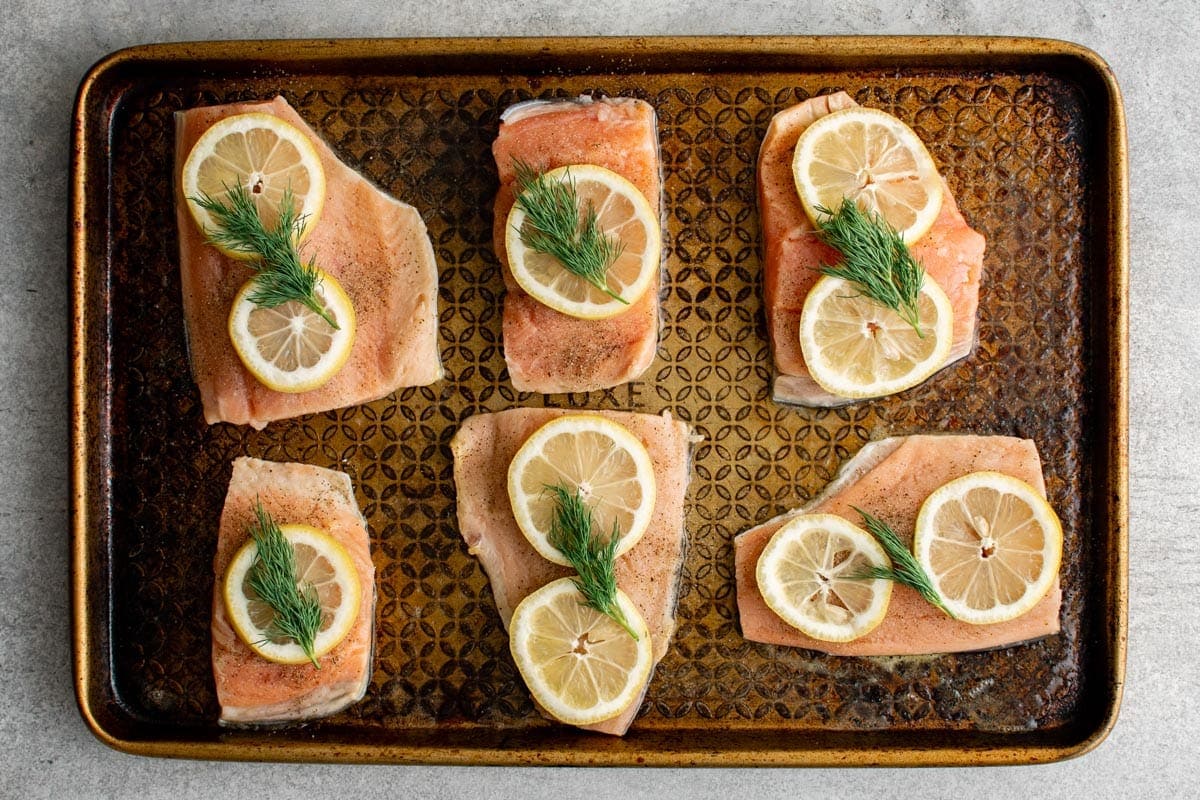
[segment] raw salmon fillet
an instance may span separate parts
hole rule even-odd
[[[222,724],[265,724],[309,720],[334,714],[362,698],[371,679],[374,637],[374,573],[366,523],[358,508],[348,474],[300,463],[278,463],[243,457],[236,459],[220,522],[214,566],[215,576],[212,624],[212,662]],[[241,640],[229,622],[222,595],[222,584],[227,566],[249,537],[249,527],[255,522],[255,502],[260,501],[277,523],[305,523],[323,530],[346,548],[357,570],[362,589],[359,614],[347,637],[320,659],[320,670],[310,664],[288,665],[272,663],[257,655]]]
[[[777,370],[772,392],[775,400],[809,406],[829,407],[848,403],[854,400],[828,393],[811,378],[804,361],[799,339],[799,323],[804,301],[820,275],[818,268],[823,264],[836,264],[841,258],[839,252],[819,241],[799,199],[791,167],[798,137],[814,121],[830,113],[857,105],[845,92],[815,97],[775,114],[761,145],[758,164],[758,197],[764,246],[763,289],[768,331]],[[909,248],[913,255],[950,298],[954,315],[954,338],[947,365],[969,355],[975,344],[979,290],[985,239],[966,224],[947,185],[941,211],[930,231]]]
[[[949,481],[975,471],[993,470],[1024,480],[1045,497],[1041,463],[1034,441],[1002,436],[945,435],[894,437],[867,445],[843,467],[837,478],[818,496],[803,507],[743,532],[735,538],[735,566],[739,614],[744,636],[753,641],[807,648],[837,655],[910,655],[974,651],[1008,646],[1058,633],[1062,591],[1057,579],[1047,596],[1025,615],[1006,622],[989,625],[974,625],[952,620],[910,588],[895,584],[885,619],[875,630],[856,640],[843,643],[826,642],[810,638],[781,620],[763,601],[756,582],[757,561],[770,538],[787,520],[804,513],[833,513],[862,526],[854,505],[887,522],[910,547],[919,507],[932,492]]]
[[[478,557],[488,576],[503,624],[507,627],[515,607],[531,592],[574,571],[546,560],[528,543],[514,519],[507,491],[507,470],[518,449],[538,428],[567,411],[525,408],[473,416],[467,419],[451,441],[460,531],[472,554]],[[616,562],[617,584],[640,609],[651,633],[655,665],[664,655],[675,629],[674,615],[685,547],[684,502],[690,474],[690,458],[693,441],[690,426],[667,416],[602,411],[593,412],[624,425],[643,442],[652,458],[657,489],[656,502],[649,528],[640,541]],[[615,735],[623,735],[638,713],[645,687],[635,703],[619,716],[586,728]]]
[[[578,319],[552,309],[532,298],[515,282],[508,267],[505,242],[507,218],[514,203],[514,158],[542,171],[584,162],[604,167],[624,176],[644,194],[661,218],[661,181],[656,116],[652,106],[640,100],[624,98],[594,100],[585,97],[567,101],[533,101],[512,106],[504,113],[493,151],[501,183],[494,206],[494,247],[504,269],[506,289],[502,322],[504,351],[512,384],[517,390],[544,393],[583,392],[616,386],[637,378],[651,365],[658,343],[660,275],[642,297],[617,316],[601,320]]]
[[[401,387],[427,385],[443,375],[437,343],[437,268],[425,225],[415,209],[392,198],[342,162],[281,96],[264,103],[238,103],[176,112],[176,204],[184,317],[193,375],[200,391],[206,421],[250,425],[259,430],[272,421],[369,402],[385,396]],[[323,211],[301,248],[302,257],[315,256],[319,267],[340,281],[356,307],[357,333],[348,362],[328,383],[312,391],[295,394],[277,392],[264,387],[243,367],[229,340],[227,321],[234,295],[254,273],[245,263],[227,257],[208,244],[186,206],[180,175],[188,153],[202,133],[222,118],[248,112],[268,113],[285,120],[309,136],[320,156],[328,186]]]

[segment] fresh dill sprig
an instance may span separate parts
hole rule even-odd
[[[513,165],[516,178],[516,204],[526,213],[526,221],[519,231],[522,242],[531,249],[551,256],[560,262],[565,269],[615,299],[628,305],[628,301],[607,287],[606,272],[623,251],[623,242],[600,231],[596,209],[589,200],[582,222],[575,183],[568,172],[565,181],[550,180],[523,161],[515,159]]]
[[[886,523],[857,507],[852,507],[861,515],[865,528],[883,547],[894,565],[890,568],[872,567],[864,572],[849,577],[856,579],[886,579],[910,587],[919,593],[925,600],[938,608],[952,618],[955,617],[944,604],[932,582],[920,564],[891,527]]]
[[[611,537],[605,541],[593,533],[593,513],[577,490],[573,491],[561,483],[546,488],[553,496],[556,508],[548,538],[549,542],[565,556],[578,575],[573,581],[585,599],[588,606],[612,618],[636,640],[640,639],[628,621],[616,600],[615,558],[620,532],[615,522]]]
[[[205,234],[211,243],[225,249],[254,256],[249,265],[256,270],[255,288],[248,298],[253,304],[271,309],[291,300],[299,302],[317,314],[336,330],[340,327],[316,296],[316,290],[321,278],[314,259],[302,262],[298,249],[298,243],[306,218],[297,214],[294,196],[290,188],[285,189],[279,208],[279,217],[274,227],[268,229],[262,221],[258,209],[246,188],[240,184],[226,187],[228,203],[204,193],[190,199],[213,216],[217,223],[216,229],[206,229]]]
[[[911,325],[920,337],[925,338],[919,326],[918,300],[925,275],[923,268],[912,256],[901,235],[877,213],[867,214],[848,198],[844,198],[837,212],[818,206],[816,210],[826,218],[818,222],[820,239],[842,253],[843,261],[836,265],[821,264],[820,271],[824,274],[839,277],[856,284],[862,293],[895,312]]]
[[[316,668],[320,668],[315,653],[315,639],[321,625],[322,611],[315,587],[308,583],[299,586],[294,548],[259,501],[255,507],[256,521],[249,529],[258,550],[249,571],[249,585],[256,595],[274,611],[274,617],[267,631],[270,638],[290,638],[300,646]]]

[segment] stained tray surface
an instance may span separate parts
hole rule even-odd
[[[75,168],[105,185],[86,222],[91,234],[81,344],[88,355],[83,409],[92,477],[85,479],[87,595],[86,642],[76,636],[77,661],[89,681],[80,701],[112,743],[142,752],[237,757],[572,763],[780,763],[1016,761],[1073,754],[1098,737],[1115,713],[1114,678],[1121,670],[1111,622],[1122,601],[1110,580],[1116,522],[1099,510],[1116,479],[1106,461],[1113,418],[1111,353],[1100,343],[1113,323],[1111,259],[1095,240],[1110,210],[1094,184],[1113,156],[1094,121],[1096,97],[1069,71],[1047,64],[933,68],[918,58],[876,69],[864,58],[836,69],[739,72],[677,68],[669,59],[638,70],[614,62],[583,70],[502,55],[492,71],[398,71],[372,61],[321,60],[301,72],[237,59],[194,68],[183,58],[160,70],[135,61],[99,77],[110,111],[87,120],[84,133],[112,146],[81,159]],[[183,336],[171,176],[175,110],[270,97],[280,92],[348,164],[423,213],[439,260],[440,339],[447,379],[366,405],[273,424],[263,431],[204,423]],[[690,539],[678,609],[679,631],[655,675],[638,720],[626,740],[608,740],[549,724],[537,714],[514,667],[484,573],[457,533],[449,441],[461,420],[476,413],[540,405],[672,413],[700,432],[687,514]],[[870,439],[928,431],[998,433],[1034,438],[1042,456],[1049,495],[1065,526],[1063,633],[1036,643],[992,652],[919,658],[840,658],[744,641],[737,625],[732,539],[739,531],[808,500]],[[908,122],[926,142],[969,222],[988,238],[976,350],[970,357],[902,395],[832,410],[797,410],[770,400],[771,363],[762,311],[754,161],[772,114],[809,96],[841,89]],[[548,396],[513,392],[501,349],[502,274],[492,247],[491,201],[498,183],[489,150],[503,109],[516,101],[582,94],[636,96],[658,112],[664,168],[667,248],[663,330],[656,360],[642,380],[607,392]],[[376,667],[366,698],[341,715],[298,729],[265,733],[220,731],[209,659],[213,548],[232,459],[240,455],[306,462],[349,472],[370,527],[378,590]]]

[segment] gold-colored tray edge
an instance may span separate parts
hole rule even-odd
[[[1128,623],[1128,162],[1126,123],[1120,89],[1110,67],[1098,53],[1075,43],[1045,38],[964,36],[707,36],[703,37],[576,37],[198,41],[140,45],[116,51],[98,61],[83,77],[74,104],[70,177],[72,327],[71,332],[71,617],[74,687],[80,714],[97,739],[116,750],[139,755],[204,759],[368,763],[701,766],[950,766],[1044,763],[1078,757],[1099,746],[1115,725],[1123,695]],[[286,48],[288,60],[378,59],[401,54],[451,57],[502,53],[509,57],[530,57],[567,49],[577,56],[638,53],[652,60],[665,52],[731,56],[747,52],[791,58],[893,59],[914,67],[973,61],[1059,58],[1082,67],[1103,91],[1106,169],[1103,186],[1108,212],[1107,360],[1107,449],[1105,507],[1110,539],[1107,566],[1108,701],[1093,729],[1080,739],[1060,745],[949,749],[936,747],[790,749],[730,752],[704,747],[636,752],[628,748],[540,752],[491,747],[467,748],[349,744],[335,747],[322,742],[212,742],[125,738],[106,727],[93,705],[96,677],[88,668],[88,655],[97,644],[90,626],[95,613],[86,588],[95,577],[87,535],[95,526],[87,504],[94,479],[87,470],[95,450],[89,436],[100,424],[87,416],[89,363],[85,337],[91,325],[87,303],[88,251],[95,233],[87,224],[86,167],[91,163],[86,108],[99,83],[112,71],[137,62],[269,58],[272,48]]]

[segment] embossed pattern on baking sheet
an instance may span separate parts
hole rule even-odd
[[[649,689],[637,727],[1022,730],[1060,725],[1077,713],[1088,638],[1090,561],[1085,503],[1090,487],[1089,387],[1097,383],[1084,337],[1094,298],[1086,284],[1087,178],[1079,93],[1062,79],[1039,75],[866,74],[585,76],[554,79],[459,77],[411,79],[322,77],[174,84],[126,93],[113,130],[112,267],[114,471],[114,669],[118,700],[139,719],[215,730],[216,707],[209,662],[211,558],[231,461],[237,454],[308,462],[349,472],[369,524],[378,576],[376,669],[365,700],[325,724],[370,729],[408,729],[450,724],[510,728],[544,725],[515,672],[485,575],[457,534],[449,439],[467,415],[525,405],[669,411],[701,432],[687,516],[690,540],[678,608],[679,630]],[[277,423],[264,430],[205,425],[189,369],[182,326],[171,177],[175,109],[268,97],[279,91],[355,168],[422,211],[440,264],[440,337],[447,378],[431,387],[406,389],[375,403]],[[738,531],[806,501],[871,438],[925,431],[968,431],[1032,436],[1043,456],[1049,492],[1066,528],[1063,634],[1038,643],[987,653],[900,659],[850,659],[746,642],[738,632],[731,539]],[[947,178],[968,220],[988,237],[977,350],[921,387],[895,397],[819,412],[776,405],[769,398],[771,364],[762,313],[754,161],[771,114],[810,95],[845,88],[861,103],[893,112],[915,126]],[[642,380],[610,391],[547,397],[515,393],[508,382],[501,349],[502,276],[491,243],[491,201],[497,182],[489,150],[502,109],[518,100],[593,92],[641,97],[656,106],[660,121],[668,234],[662,335],[657,359]]]

